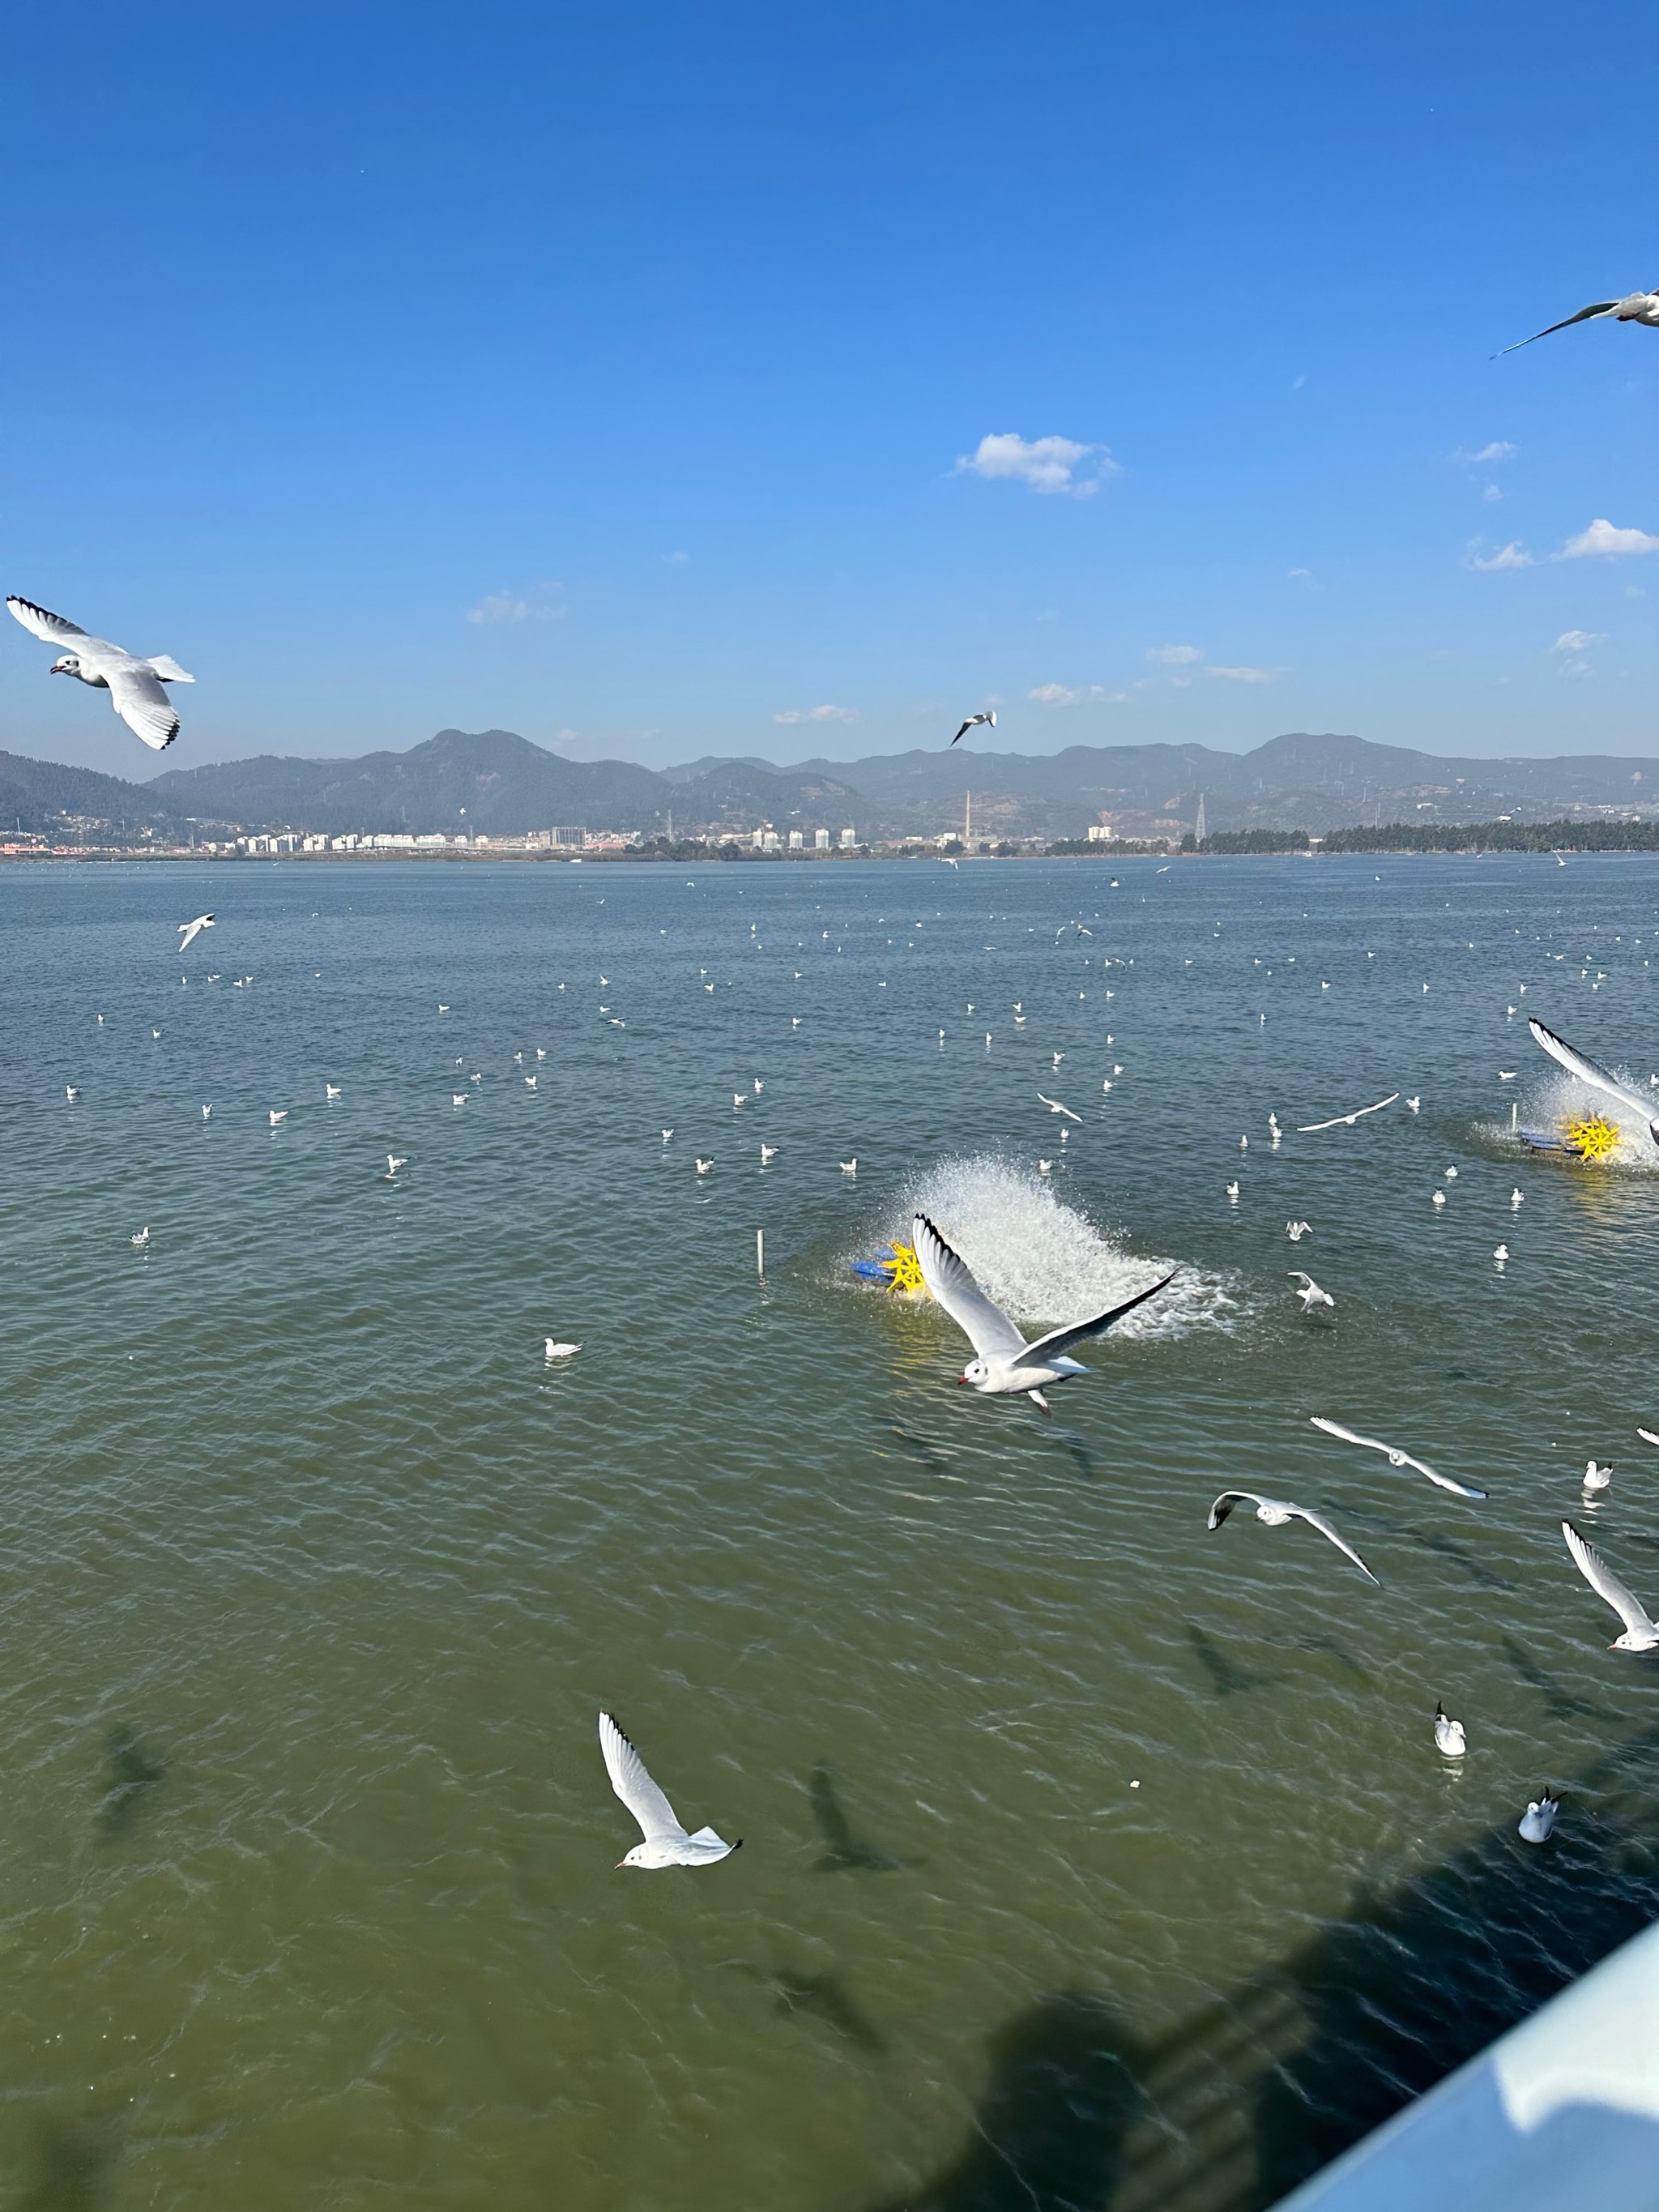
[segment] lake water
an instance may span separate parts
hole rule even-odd
[[[1567,1512],[1659,1603],[1658,1388],[1659,1176],[1636,1155],[1598,1171],[1533,1159],[1507,1133],[1563,1105],[1525,1012],[1645,1082],[1659,1066],[1659,861],[1637,859],[705,866],[109,866],[3,870],[5,1454],[0,2168],[19,2206],[586,2212],[1227,2212],[1260,2206],[1638,1925],[1659,1905],[1659,1667],[1606,1649],[1618,1625],[1571,1570],[1558,1526]],[[919,1197],[1024,1320],[1066,1321],[1176,1261],[1182,1275],[1040,1413],[952,1387],[968,1349],[938,1311],[860,1285],[848,1265],[903,1228]],[[690,1875],[616,1871],[635,1832],[607,1786],[594,1732],[611,1705],[690,1825],[744,1838],[734,1858]],[[1373,1589],[1313,1531],[1205,1516],[1234,1485],[1322,1505],[1382,1581]],[[1492,1495],[1474,1504],[1310,1427],[1317,1413],[1397,1443]],[[1514,1823],[1546,1780],[1568,1791],[1554,1844],[1529,1852]],[[1295,1129],[1396,1091],[1421,1100],[1315,1136]],[[1468,1725],[1461,1766],[1433,1750],[1436,1698]],[[1316,1322],[1290,1295],[1300,1264],[1338,1301]],[[1614,1462],[1607,1502],[1580,1505],[1589,1455]],[[218,921],[180,963],[175,925],[210,908]]]

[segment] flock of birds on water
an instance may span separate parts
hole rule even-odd
[[[983,1395],[1023,1394],[1047,1413],[1046,1389],[1088,1371],[1069,1354],[1071,1347],[1095,1338],[1167,1287],[1172,1274],[1102,1312],[1028,1342],[1014,1322],[991,1300],[931,1219],[918,1212],[913,1222],[914,1247],[929,1293],[968,1338],[975,1355],[958,1379]],[[181,724],[165,686],[195,680],[171,655],[137,656],[17,594],[6,604],[22,627],[61,652],[49,671],[109,691],[113,709],[147,747],[160,751],[173,742]],[[627,1852],[619,1867],[653,1869],[713,1864],[736,1850],[708,1826],[688,1832],[613,1716],[599,1713],[599,1740],[612,1789],[641,1829],[642,1841]],[[1570,1556],[1589,1586],[1619,1617],[1623,1626],[1611,1649],[1635,1653],[1659,1650],[1659,1628],[1640,1601],[1571,1521],[1560,1524]],[[1301,1520],[1328,1540],[1373,1584],[1378,1579],[1327,1516],[1298,1503],[1227,1490],[1211,1506],[1207,1527],[1218,1530],[1239,1505],[1251,1506],[1256,1521],[1272,1528]],[[1581,1082],[1641,1112],[1659,1149],[1659,1126],[1644,1099],[1534,1019],[1534,1038]],[[1504,352],[1584,321],[1603,319],[1659,329],[1659,290],[1591,303]],[[1410,1467],[1442,1488],[1472,1500],[1485,1498],[1397,1448],[1314,1416],[1314,1425],[1346,1441],[1383,1453],[1395,1468]],[[1553,1831],[1560,1800],[1546,1790],[1527,1807],[1517,1832],[1528,1843],[1543,1844]],[[1443,1756],[1456,1759],[1467,1753],[1467,1730],[1437,1704],[1433,1738]],[[1304,1314],[1334,1308],[1335,1301],[1305,1270],[1290,1271]],[[1396,1102],[1398,1094],[1300,1130],[1304,1134],[1347,1126]],[[1589,1461],[1583,1485],[1587,1504],[1606,1493],[1612,1471]],[[216,921],[209,912],[179,926],[181,953]],[[966,716],[950,744],[978,726],[996,727],[994,709]],[[548,1338],[544,1352],[549,1361],[572,1358],[581,1346]],[[1050,1114],[1079,1121],[1074,1110],[1039,1091]],[[387,1176],[396,1178],[408,1158],[387,1154]],[[130,1240],[141,1251],[149,1245],[149,1224]],[[1291,1222],[1286,1232],[1297,1243],[1309,1224]],[[273,1129],[287,1120],[286,1109],[270,1109]],[[697,1157],[697,1175],[711,1173],[714,1162]],[[856,1176],[857,1158],[841,1164],[843,1175]],[[1638,1435],[1658,1447],[1659,1436],[1643,1428]],[[1501,1266],[1509,1255],[1501,1243],[1493,1256]],[[463,1091],[452,1094],[458,1109],[471,1097]]]
[[[934,1303],[967,1339],[974,1354],[957,1378],[960,1384],[990,1396],[1023,1395],[1044,1413],[1051,1411],[1048,1391],[1088,1371],[1072,1353],[1165,1291],[1181,1271],[1176,1268],[1103,1310],[1028,1340],[1016,1322],[990,1297],[932,1218],[918,1211],[910,1224],[914,1250],[923,1283]],[[599,1745],[612,1790],[641,1828],[641,1838],[617,1865],[649,1870],[710,1866],[738,1849],[707,1826],[688,1832],[612,1713],[599,1713]],[[1579,1528],[1565,1518],[1559,1525],[1569,1557],[1589,1587],[1618,1617],[1622,1626],[1609,1649],[1630,1654],[1659,1651],[1659,1623]],[[1334,1547],[1370,1585],[1381,1580],[1326,1513],[1291,1499],[1229,1488],[1208,1509],[1207,1528],[1217,1532],[1241,1508],[1269,1529],[1302,1522]],[[1532,1017],[1528,1026],[1536,1043],[1580,1085],[1637,1115],[1659,1158],[1659,1121],[1651,1100]],[[1484,1502],[1487,1492],[1446,1474],[1401,1447],[1315,1414],[1310,1425],[1340,1442],[1382,1455],[1395,1470],[1409,1469],[1438,1489],[1471,1502]],[[1562,1798],[1547,1788],[1528,1804],[1516,1832],[1528,1844],[1544,1844],[1553,1832]],[[1351,1129],[1401,1100],[1396,1091],[1378,1100],[1295,1127],[1301,1135]],[[1467,1726],[1436,1703],[1432,1740],[1443,1758],[1455,1761],[1468,1753]],[[1607,1498],[1613,1468],[1591,1457],[1583,1477],[1583,1506],[1592,1511]],[[1302,1311],[1312,1316],[1336,1302],[1305,1270],[1291,1270]],[[178,925],[181,955],[217,922],[209,910]],[[1061,1100],[1038,1089],[1036,1098],[1050,1115],[1077,1125],[1083,1117]],[[549,1336],[544,1352],[549,1364],[575,1358],[582,1346]],[[1313,1230],[1307,1219],[1293,1218],[1285,1224],[1288,1241],[1300,1243]],[[385,1175],[393,1181],[409,1164],[409,1156],[388,1152]],[[756,1076],[751,1092],[732,1092],[734,1115],[766,1087]],[[267,1115],[273,1131],[287,1121],[288,1109],[271,1108]],[[130,1239],[136,1250],[149,1249],[149,1224]],[[1268,1133],[1276,1150],[1285,1133],[1272,1113]],[[1659,1432],[1638,1427],[1641,1441],[1659,1449]],[[857,1158],[838,1164],[844,1176],[856,1176]],[[453,1094],[458,1108],[477,1095],[470,1090]],[[699,1155],[694,1164],[700,1176],[714,1164]],[[80,1099],[79,1085],[65,1085],[69,1103]],[[763,1166],[779,1150],[761,1143]],[[326,1098],[337,1100],[341,1086],[325,1084]],[[1510,1194],[1512,1210],[1524,1202],[1518,1186]],[[1024,1026],[1024,1001],[1016,1003],[1014,1019]],[[1240,1185],[1228,1184],[1227,1198],[1237,1204]],[[1079,922],[1066,926],[1086,937],[1093,933]],[[1508,1253],[1501,1244],[1494,1256],[1501,1267]],[[670,1127],[659,1131],[665,1146],[676,1133]],[[1405,1104],[1414,1114],[1422,1102],[1413,1097]],[[1056,1070],[1066,1054],[1051,1054]]]

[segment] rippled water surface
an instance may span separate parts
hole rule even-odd
[[[1659,1669],[1606,1648],[1618,1625],[1571,1570],[1558,1525],[1571,1512],[1651,1604],[1659,1590],[1658,1382],[1659,1175],[1534,1160],[1507,1134],[1566,1103],[1523,1026],[1528,1010],[1644,1085],[1659,1067],[1659,866],[1650,860],[1345,861],[877,866],[4,868],[4,1794],[0,2167],[16,2203],[42,2208],[569,2208],[569,2212],[1092,2212],[1258,2207],[1635,1927],[1659,1905]],[[968,1351],[937,1310],[859,1285],[848,1265],[901,1231],[919,1199],[1025,1321],[1066,1321],[1178,1262],[1178,1281],[1056,1394],[1054,1416],[951,1387]],[[606,1785],[593,1731],[611,1705],[687,1820],[745,1839],[736,1857],[694,1875],[616,1871],[635,1834]],[[1205,1526],[1210,1499],[1234,1485],[1322,1506],[1382,1580],[1374,1589],[1306,1527]],[[1492,1494],[1474,1504],[1309,1427],[1314,1413],[1388,1438]],[[1529,1853],[1514,1822],[1545,1780],[1568,1790],[1555,1844]],[[1470,1755],[1448,1770],[1431,1738],[1437,1696],[1468,1724]],[[1286,1276],[1299,1265],[1336,1297],[1334,1315],[1304,1320]],[[1350,1128],[1295,1131],[1398,1090],[1399,1103]],[[1607,1502],[1579,1503],[1589,1455],[1614,1462]],[[210,908],[218,921],[180,963],[175,924]]]

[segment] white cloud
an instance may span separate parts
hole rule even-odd
[[[1098,684],[1078,688],[1072,688],[1055,683],[1049,683],[1030,690],[1025,696],[1029,701],[1047,706],[1066,707],[1100,702],[1121,702],[1127,698],[1127,693],[1109,691]]]
[[[1484,540],[1477,538],[1470,542],[1464,556],[1463,565],[1472,569],[1483,572],[1523,568],[1534,565],[1534,556],[1523,548],[1520,541],[1512,541],[1489,556],[1483,552]]]
[[[1494,440],[1478,450],[1456,449],[1449,457],[1453,464],[1472,467],[1498,463],[1513,458],[1519,449],[1513,442]]]
[[[1148,648],[1146,657],[1148,660],[1169,665],[1188,665],[1200,662],[1204,657],[1201,649],[1185,644],[1171,644]]]
[[[1313,588],[1318,588],[1317,580],[1311,570],[1305,567],[1295,567],[1286,571],[1287,580],[1300,581]]]
[[[515,623],[528,621],[546,622],[562,618],[568,611],[562,585],[554,581],[532,586],[525,593],[506,591],[487,595],[465,612],[464,619],[475,625]]]
[[[1246,665],[1229,666],[1208,665],[1204,672],[1210,676],[1247,684],[1261,684],[1273,682],[1284,672],[1279,669],[1262,669]]]
[[[691,558],[688,552],[682,550],[675,550],[662,556],[665,565],[675,567],[686,565]]]
[[[1581,629],[1573,629],[1563,633],[1550,649],[1554,653],[1577,653],[1607,641],[1607,634],[1586,632]]]
[[[772,719],[775,724],[789,726],[809,723],[830,723],[851,724],[859,720],[858,710],[827,703],[805,710],[786,710],[774,714]]]
[[[1103,447],[1052,435],[1028,441],[1017,433],[983,435],[973,454],[957,457],[956,473],[972,472],[988,479],[1010,479],[1024,482],[1039,494],[1067,495],[1079,499],[1093,496],[1101,482],[1122,471]],[[1079,477],[1075,472],[1086,463],[1092,471]]]
[[[1606,519],[1595,519],[1580,535],[1568,540],[1554,559],[1564,560],[1583,557],[1629,556],[1659,552],[1659,536],[1650,535],[1638,529],[1617,527]]]
[[[1484,488],[1481,496],[1486,503],[1496,503],[1501,501],[1504,495],[1499,487],[1494,483],[1489,483]]]

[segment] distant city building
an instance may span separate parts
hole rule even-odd
[[[799,830],[791,830],[788,834],[788,848],[791,852],[803,850],[805,843],[804,833]]]
[[[1201,792],[1199,795],[1194,828],[1195,842],[1201,844],[1207,836],[1206,817],[1204,795]]]
[[[828,852],[831,848],[831,832],[826,828],[818,828],[814,834],[814,850],[821,852]]]
[[[840,839],[841,848],[845,851],[851,851],[855,849],[857,842],[855,830],[851,825],[842,830]]]
[[[1087,831],[1087,842],[1093,843],[1109,843],[1113,841],[1115,832],[1110,824],[1096,823],[1089,826]]]
[[[557,848],[583,848],[587,842],[588,832],[584,827],[554,827],[546,833],[546,841],[550,846]]]

